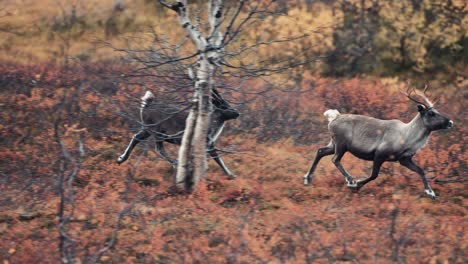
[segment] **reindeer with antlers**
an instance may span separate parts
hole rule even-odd
[[[453,128],[453,121],[444,116],[437,111],[426,95],[427,85],[422,94],[418,94],[415,90],[410,88],[410,83],[408,83],[407,91],[403,93],[412,101],[418,104],[418,113],[408,124],[398,120],[383,120],[361,115],[341,114],[336,110],[327,110],[324,114],[329,122],[328,128],[332,138],[327,147],[319,148],[311,167],[304,177],[304,184],[311,184],[312,175],[320,160],[325,156],[334,154],[332,161],[345,178],[350,189],[356,192],[366,184],[376,179],[382,164],[387,161],[398,162],[409,169],[419,174],[423,182],[426,194],[435,200],[436,195],[429,185],[424,172],[412,159],[415,154],[426,145],[432,131]],[[373,161],[372,173],[369,177],[356,182],[351,175],[344,169],[340,162],[345,152],[350,152],[355,156],[361,159]],[[417,100],[413,93],[424,100]]]
[[[123,154],[118,157],[117,163],[120,164],[126,161],[134,148],[139,142],[143,141],[153,135],[156,140],[156,149],[161,155],[166,160],[175,168],[178,161],[171,158],[164,149],[164,142],[180,145],[185,128],[185,123],[188,113],[187,108],[182,111],[170,109],[162,103],[158,103],[155,95],[148,90],[141,99],[140,117],[143,125],[139,132],[134,135]],[[233,178],[235,176],[225,165],[222,159],[218,154],[214,145],[223,130],[226,121],[238,118],[241,114],[229,104],[221,95],[216,88],[212,88],[212,102],[214,107],[207,137],[207,151],[228,177]]]

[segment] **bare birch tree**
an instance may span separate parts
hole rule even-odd
[[[196,73],[195,79],[195,89],[193,95],[193,106],[186,121],[186,127],[178,157],[178,165],[176,179],[176,184],[188,190],[199,181],[204,174],[207,167],[205,146],[212,107],[210,90],[214,83],[215,62],[219,59],[220,50],[215,49],[221,45],[221,39],[220,26],[223,16],[224,1],[220,0],[211,0],[209,3],[208,18],[211,29],[208,36],[203,36],[201,31],[193,25],[188,15],[188,10],[187,1],[177,1],[177,4],[169,5],[165,1],[159,0],[163,5],[173,10],[177,13],[180,25],[184,28],[186,32],[196,47],[200,54],[198,60],[199,67]]]
[[[175,31],[172,24],[160,26],[171,29],[170,34],[174,34],[171,39],[152,29],[153,38],[152,47],[143,49],[133,46],[123,49],[112,48],[118,51],[126,52],[131,61],[144,65],[126,76],[131,77],[143,78],[149,76],[157,78],[158,90],[162,86],[170,87],[169,91],[191,93],[191,105],[178,155],[178,162],[175,182],[178,187],[187,191],[192,191],[197,182],[204,176],[207,169],[206,148],[206,140],[210,122],[210,116],[213,110],[211,98],[213,89],[221,87],[235,89],[242,85],[249,78],[266,77],[311,62],[310,58],[305,60],[300,50],[296,58],[278,58],[273,55],[269,58],[257,58],[260,48],[277,45],[307,37],[307,34],[285,37],[275,36],[276,39],[268,39],[264,37],[248,35],[246,29],[257,27],[263,23],[270,17],[285,15],[274,1],[255,1],[241,0],[237,2],[221,0],[208,0],[207,15],[202,15],[202,8],[195,3],[189,5],[186,0],[171,1],[157,0],[159,4],[177,16],[177,24],[186,37],[174,42]],[[188,13],[190,8],[197,6],[193,15]],[[232,86],[234,79],[238,80]],[[186,39],[191,40],[188,45]]]

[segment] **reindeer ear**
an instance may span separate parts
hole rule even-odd
[[[418,111],[421,112],[425,110],[427,108],[423,105],[421,104],[417,104],[419,105],[416,107],[418,107]]]

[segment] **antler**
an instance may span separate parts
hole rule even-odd
[[[427,104],[427,106],[432,107],[433,107],[434,104],[426,97],[426,92],[428,88],[428,86],[426,83],[423,91],[423,94],[419,94],[419,96],[421,96]]]
[[[406,92],[400,91],[401,92],[409,98],[410,100],[423,105],[427,108],[433,107],[433,103],[426,97],[426,92],[428,88],[428,85],[426,84],[423,91],[423,94],[418,94],[414,88],[411,89],[410,83],[412,82],[408,80],[407,84],[407,88]],[[424,102],[422,102],[418,100],[413,96],[410,95],[413,93],[423,98]]]

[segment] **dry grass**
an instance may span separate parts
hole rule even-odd
[[[0,61],[24,64],[32,64],[40,62],[49,62],[60,63],[66,55],[89,61],[107,60],[118,55],[109,49],[99,48],[98,41],[109,41],[117,45],[123,45],[126,37],[145,30],[151,26],[157,26],[158,20],[155,5],[144,0],[134,1],[128,1],[124,10],[120,12],[113,11],[113,5],[111,0],[97,1],[75,1],[49,0],[41,1],[26,0],[22,1],[6,1],[4,8],[0,10],[0,29],[5,29],[0,31]],[[76,7],[76,21],[72,28],[67,28],[67,24],[70,20],[73,6]],[[115,34],[106,34],[106,29],[113,28]]]
[[[102,41],[109,42],[118,47],[126,47],[129,37],[132,45],[147,46],[152,39],[148,35],[148,28],[165,34],[172,40],[179,40],[183,35],[182,31],[178,34],[174,34],[174,28],[170,25],[175,22],[175,17],[153,1],[144,0],[130,1],[125,1],[126,5],[124,11],[113,11],[113,0],[93,1],[78,1],[52,0],[38,1],[30,0],[16,1],[8,0],[0,10],[0,61],[30,65],[36,63],[51,62],[61,64],[66,56],[92,62],[103,61],[118,57],[120,54],[102,46]],[[260,34],[265,38],[284,38],[309,33],[310,37],[294,43],[288,43],[280,49],[267,49],[259,51],[262,55],[272,56],[271,51],[280,52],[274,56],[291,55],[305,45],[315,51],[332,46],[331,41],[332,26],[339,17],[330,16],[330,8],[322,4],[317,4],[317,9],[312,17],[308,12],[292,6],[289,11],[289,16],[271,20],[266,20],[263,24],[253,27],[246,32],[245,38],[254,41]],[[75,7],[77,19],[71,28],[67,28],[67,24],[70,20],[73,8]],[[195,6],[192,10],[192,15],[203,15],[205,12],[195,12]],[[271,31],[272,26],[276,29]],[[194,1],[192,5],[198,4]]]

